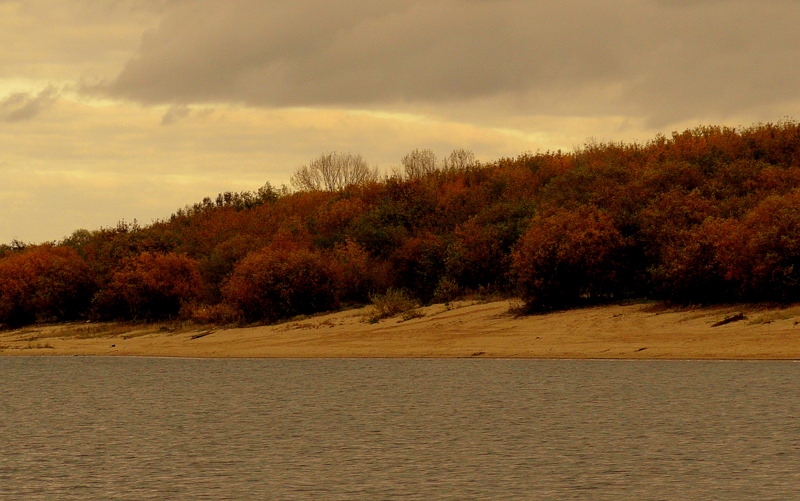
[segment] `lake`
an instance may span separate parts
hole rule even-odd
[[[14,358],[0,358],[0,499],[48,500],[59,499],[189,500],[250,499],[761,499],[800,499],[800,364],[791,362],[411,359],[203,359],[54,357]]]

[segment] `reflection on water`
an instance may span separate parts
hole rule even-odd
[[[785,362],[654,362],[497,360],[218,360],[121,358],[0,358],[1,403],[0,408],[0,499],[551,499],[787,499],[800,497],[800,364]]]

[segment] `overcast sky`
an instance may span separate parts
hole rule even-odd
[[[656,134],[710,123],[739,126],[800,116],[800,1],[787,0],[425,0],[0,0],[0,242],[60,240],[79,228],[95,229],[135,218],[144,224],[223,190],[255,190],[266,182],[287,183],[293,170],[325,151],[359,152],[370,162],[388,170],[413,148],[431,148],[442,157],[455,148],[471,149],[484,162],[529,151],[569,150],[588,141],[649,140]]]

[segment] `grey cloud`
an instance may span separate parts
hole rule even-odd
[[[191,109],[185,105],[173,105],[168,109],[166,113],[162,116],[161,125],[170,125],[179,121],[184,118],[188,117],[191,113]]]
[[[58,92],[54,87],[48,87],[37,94],[25,93],[24,92],[12,93],[0,101],[0,120],[7,122],[18,122],[32,119],[41,113],[41,111],[53,103],[57,96]]]
[[[699,115],[721,115],[796,100],[800,67],[796,63],[796,47],[800,46],[800,4],[783,0],[675,1],[509,0],[374,1],[331,2],[326,0],[271,1],[237,0],[226,2],[199,0],[174,5],[157,28],[145,35],[139,52],[104,89],[109,95],[149,103],[235,102],[258,106],[290,106],[341,105],[369,106],[453,102],[508,96],[509,107],[520,113],[559,114],[634,114],[658,123]]]

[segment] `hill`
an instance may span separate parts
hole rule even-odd
[[[7,326],[80,319],[148,321],[171,318],[216,323],[265,322],[363,304],[387,294],[423,304],[487,295],[522,296],[529,311],[636,298],[651,298],[678,304],[760,301],[794,302],[800,299],[800,124],[787,121],[738,129],[710,125],[654,138],[645,144],[588,144],[573,152],[529,153],[480,165],[468,156],[439,164],[407,164],[405,172],[381,180],[370,173],[351,184],[293,192],[266,186],[256,192],[224,193],[178,211],[170,217],[146,226],[121,222],[116,227],[77,231],[62,241],[36,245],[13,244],[0,247],[0,322]]]

